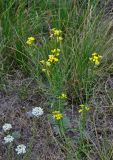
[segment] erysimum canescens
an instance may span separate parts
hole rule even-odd
[[[63,40],[62,35],[61,37],[62,31],[59,29],[54,28],[50,30],[50,37],[52,38],[54,38],[58,41],[56,42],[61,41]]]
[[[63,117],[63,115],[59,112],[61,111],[53,111],[52,113],[53,117],[57,120],[61,120]]]
[[[25,42],[29,45],[32,45],[35,40],[35,38],[33,37],[28,37],[27,41]]]
[[[78,106],[80,106],[80,109],[77,111],[80,113],[85,112],[90,110],[90,108],[86,105],[82,104]]]
[[[51,62],[57,62],[58,60],[59,59],[54,56],[56,55],[49,55],[48,58],[49,56],[48,61],[49,62],[53,63]]]
[[[99,65],[100,61],[102,57],[102,56],[96,53],[93,53],[89,59],[90,61],[96,65]]]
[[[67,95],[66,94],[62,92],[60,96],[57,98],[62,99],[67,99]]]

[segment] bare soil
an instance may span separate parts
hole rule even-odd
[[[34,107],[38,106],[43,107],[44,107],[44,103],[46,103],[46,99],[42,93],[40,92],[42,91],[37,90],[37,84],[32,78],[24,77],[22,73],[20,71],[16,71],[13,75],[9,75],[4,79],[6,80],[0,92],[0,122],[1,126],[0,131],[0,160],[7,160],[6,154],[7,148],[5,144],[3,142],[3,138],[5,135],[5,133],[3,133],[2,126],[5,123],[11,123],[13,126],[12,132],[16,132],[15,131],[21,135],[19,139],[15,142],[14,147],[18,144],[22,143],[26,145],[29,143],[32,136],[32,131],[33,121],[29,111]],[[53,134],[50,123],[47,120],[46,115],[45,115],[39,119],[37,125],[36,131],[35,142],[33,145],[31,157],[30,155],[29,159],[32,160],[62,160],[64,159],[64,155],[60,149],[59,144],[58,144],[56,139]],[[44,110],[46,110],[45,107]]]

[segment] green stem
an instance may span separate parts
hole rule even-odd
[[[8,145],[7,154],[7,156],[8,160],[12,160],[12,143]]]
[[[33,123],[32,132],[32,136],[29,143],[29,147],[26,154],[23,158],[23,160],[27,160],[30,155],[32,152],[33,145],[35,141],[36,131],[37,131],[36,127],[36,123],[37,119],[33,119]]]

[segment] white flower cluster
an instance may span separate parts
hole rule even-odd
[[[20,146],[19,144],[15,150],[19,156],[20,153],[21,154],[27,153],[26,152],[26,146],[24,144],[20,144]]]
[[[26,146],[24,144],[20,144],[20,146],[19,144],[15,150],[19,156],[20,153],[21,154],[27,153],[26,152]],[[8,136],[4,137],[4,142],[5,144],[10,143],[14,141],[14,137],[10,135],[6,135]],[[11,128],[12,130],[12,125],[8,123],[5,123],[2,128],[3,128],[4,133],[5,132],[10,130]]]
[[[40,107],[36,107],[32,109],[32,114],[37,117],[41,116],[42,114],[43,116],[43,112],[44,113],[42,108]]]
[[[8,135],[5,137],[4,138],[5,143],[4,141],[5,145],[6,143],[10,143],[13,142],[14,138],[14,137],[10,135]]]
[[[4,132],[9,131],[11,128],[12,130],[12,125],[8,123],[5,123],[2,128],[3,128]]]
[[[32,109],[32,115],[36,117],[38,117],[42,115],[43,115],[44,112],[42,108],[40,107],[36,107]],[[19,144],[15,150],[19,156],[20,153],[21,154],[27,153],[26,152],[26,146],[24,144],[20,144],[20,146]],[[5,144],[10,143],[14,141],[14,137],[10,135],[6,135],[8,136],[4,137],[4,142]],[[12,130],[12,125],[8,123],[5,123],[2,128],[3,128],[4,133],[5,132],[10,130],[11,128]]]

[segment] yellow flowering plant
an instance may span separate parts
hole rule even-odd
[[[100,63],[100,59],[101,61],[102,56],[97,53],[93,53],[89,59],[89,60],[95,64],[95,65],[99,65]]]
[[[28,45],[32,45],[35,40],[35,38],[33,37],[28,37],[26,42]]]
[[[55,54],[55,56],[59,56],[59,55],[61,51],[59,48],[57,48],[52,50],[51,49],[51,53]]]
[[[46,69],[44,68],[42,68],[42,72],[46,72]]]
[[[57,41],[62,41],[63,39],[60,35],[58,38],[57,36]]]
[[[52,34],[57,37],[61,35],[62,31],[59,29],[54,28],[52,29],[51,30]]]
[[[64,40],[63,39],[61,35],[62,33],[63,32],[59,29],[54,28],[50,30],[50,37],[52,38],[56,38],[57,42],[60,41]]]
[[[67,99],[67,95],[66,94],[62,92],[60,96],[57,98],[62,99]]]
[[[41,60],[40,62],[41,64],[45,64],[45,60]]]
[[[64,117],[63,116],[60,112],[61,111],[53,111],[52,114],[55,120],[60,120]]]
[[[82,104],[78,106],[80,106],[80,109],[77,111],[80,113],[85,112],[90,110],[90,108],[86,105]]]
[[[52,63],[57,62],[58,62],[59,58],[58,60],[58,57],[61,51],[59,48],[56,48],[51,50],[51,54],[49,56],[48,54],[48,59],[46,60],[42,59],[44,60],[40,60],[40,64],[43,66],[42,71],[45,72],[47,71],[49,73],[50,72],[50,68],[48,67],[50,67]]]
[[[52,55],[48,55],[48,62],[52,62],[51,63],[59,61],[58,60],[58,58],[54,56],[56,55],[51,54]]]

